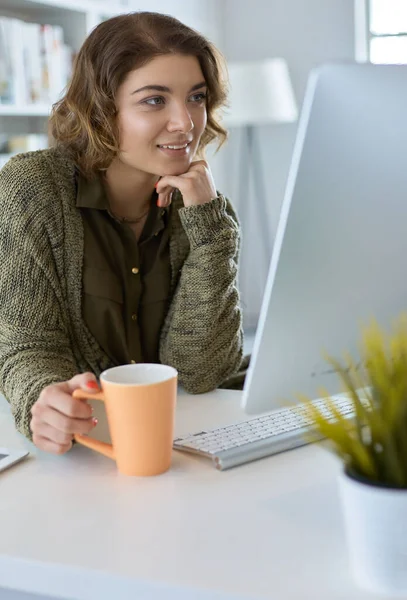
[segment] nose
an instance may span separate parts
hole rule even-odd
[[[188,133],[194,128],[194,124],[187,106],[183,103],[173,103],[170,112],[169,120],[167,126],[168,132],[177,132]]]

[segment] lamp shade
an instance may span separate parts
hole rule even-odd
[[[230,105],[224,112],[224,123],[228,126],[258,125],[265,124],[294,122],[297,118],[298,112],[286,61],[280,57],[262,61],[229,63],[230,92],[229,101]]]

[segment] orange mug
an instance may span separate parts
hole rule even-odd
[[[115,460],[119,471],[125,475],[138,476],[147,476],[160,474],[168,470],[171,464],[175,410],[177,391],[177,370],[169,366],[158,364],[138,363],[140,364],[118,366],[105,371],[100,375],[101,393],[88,393],[80,388],[73,392],[73,397],[81,399],[96,399],[104,402],[112,444],[102,442],[88,436],[76,434],[74,438],[77,442]]]

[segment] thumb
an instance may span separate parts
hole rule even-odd
[[[80,388],[88,392],[96,392],[100,391],[99,385],[98,385],[96,377],[93,373],[89,372],[84,373],[75,375],[73,378],[66,382],[67,386],[67,390],[70,394],[76,389]]]

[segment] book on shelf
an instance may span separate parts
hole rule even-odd
[[[12,82],[12,64],[10,51],[8,31],[9,33],[8,21],[10,20],[0,17],[0,103],[12,103],[12,92],[11,88]]]
[[[72,68],[73,52],[71,48],[64,43],[63,31],[60,26],[27,22],[14,18],[0,17],[0,104],[26,105],[31,104],[50,104],[56,102],[62,95],[70,79]]]
[[[49,146],[49,140],[48,135],[44,133],[32,134],[12,134],[0,133],[0,154],[14,154],[45,149]]]
[[[0,168],[2,168],[10,158],[16,154],[45,149],[49,146],[49,139],[47,134],[25,134],[11,135],[4,133],[0,133]]]

